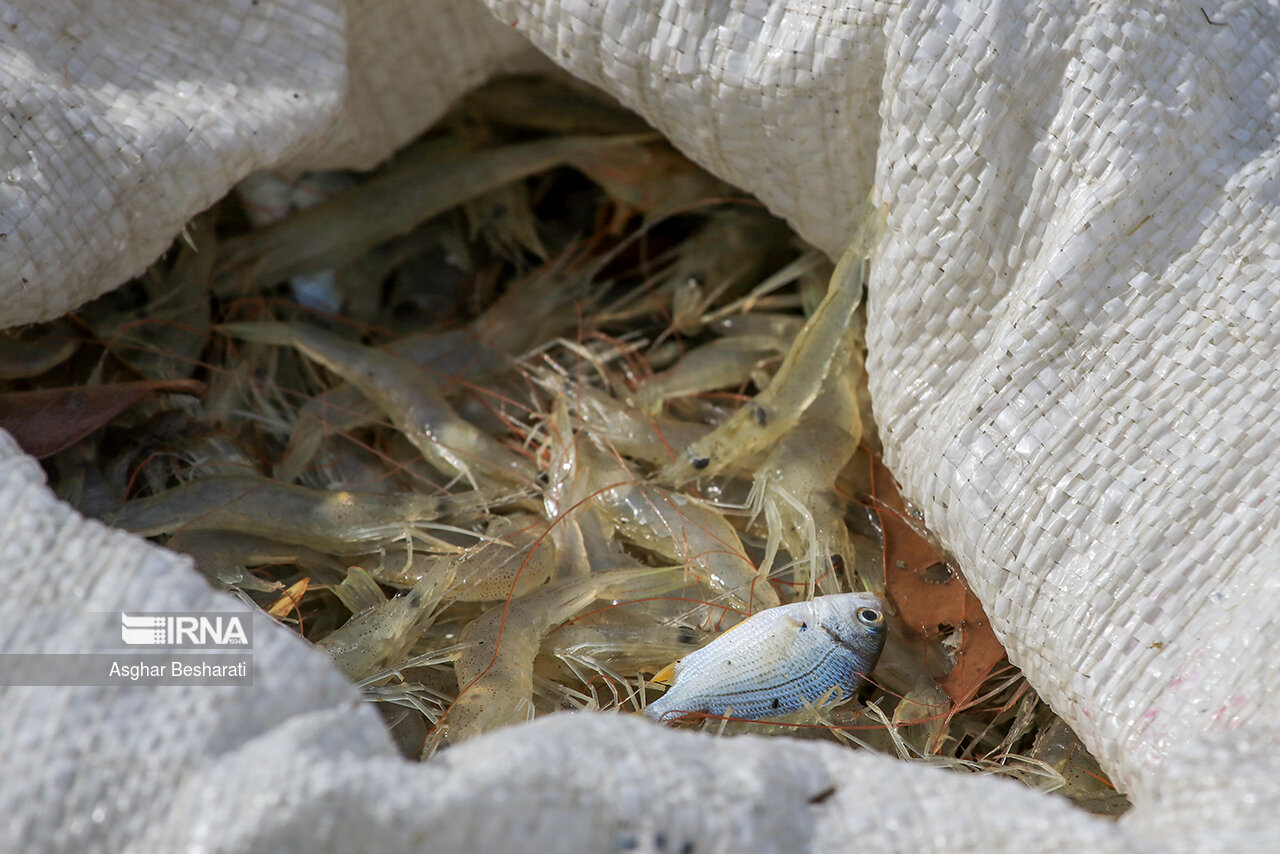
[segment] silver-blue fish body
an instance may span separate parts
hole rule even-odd
[[[656,720],[672,720],[685,714],[700,713],[757,719],[791,713],[826,698],[826,702],[850,698],[877,663],[886,637],[884,606],[879,598],[867,592],[818,596],[812,600],[766,609],[752,616],[674,665],[675,684],[660,698],[646,707],[645,714]]]

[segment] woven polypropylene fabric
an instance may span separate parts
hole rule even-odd
[[[399,763],[374,717],[314,652],[264,625],[258,636],[260,685],[248,696],[167,689],[140,696],[84,689],[7,689],[0,697],[0,723],[19,743],[1,759],[0,802],[15,819],[2,850],[417,850],[432,843],[465,850],[616,849],[895,850],[1248,851],[1280,831],[1280,722],[1275,711],[1280,494],[1280,7],[1275,3],[855,3],[749,0],[497,2],[452,5],[469,36],[452,44],[413,12],[290,0],[261,6],[87,3],[74,13],[0,7],[4,127],[28,151],[0,183],[3,321],[47,318],[123,279],[157,254],[183,221],[253,167],[369,164],[487,72],[526,60],[512,34],[520,31],[553,60],[633,106],[695,160],[757,194],[815,244],[838,254],[872,183],[891,211],[870,287],[869,365],[878,420],[896,473],[956,554],[1014,660],[1133,796],[1135,808],[1119,825],[1106,825],[1017,787],[788,740],[712,740],[615,717],[564,717],[480,739],[419,768]],[[49,498],[33,465],[7,444],[0,462],[0,501],[11,509],[0,551],[19,606],[100,602],[202,607],[215,600],[177,559],[81,520]],[[398,45],[412,20],[446,60],[407,64],[404,79],[376,66],[380,39]],[[398,106],[420,117],[378,123]]]
[[[1140,797],[1172,746],[1208,733],[1276,719],[1280,672],[1259,654],[1280,642],[1277,504],[1280,487],[1280,242],[1279,49],[1276,18],[1248,4],[1214,10],[1227,25],[1209,25],[1200,9],[1143,8],[1126,3],[1109,8],[1042,5],[995,17],[964,9],[895,18],[890,41],[928,46],[933,32],[953,34],[941,52],[899,52],[885,69],[885,124],[877,182],[891,205],[892,237],[882,248],[883,275],[872,305],[873,395],[894,469],[959,558],[1014,660],[1132,794]]]
[[[121,283],[153,262],[189,218],[227,193],[234,183],[256,169],[372,166],[438,118],[451,102],[494,73],[540,68],[545,62],[516,32],[500,27],[479,5],[445,0],[389,0],[373,3],[333,0],[182,2],[171,0],[86,0],[74,3],[27,2],[0,3],[0,85],[5,109],[0,110],[0,137],[6,141],[3,179],[0,183],[0,326],[51,319]]]

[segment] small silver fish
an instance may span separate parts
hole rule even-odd
[[[658,675],[654,681],[661,681],[673,671],[675,684],[659,699],[643,710],[652,720],[671,720],[686,714],[701,712],[745,718],[764,718],[790,713],[816,702],[837,687],[841,699],[849,699],[876,665],[885,641],[884,605],[879,598],[866,592],[818,596],[812,600],[766,609],[752,616]]]

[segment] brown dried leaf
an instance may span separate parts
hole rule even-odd
[[[201,394],[205,384],[191,380],[166,380],[162,381],[142,381],[0,393],[0,426],[9,432],[26,452],[38,458],[46,458],[70,446],[108,423],[124,410],[150,392],[179,392]]]
[[[963,617],[959,623],[960,643],[954,654],[955,663],[953,669],[943,679],[939,680],[939,685],[958,707],[963,707],[975,697],[980,687],[998,664],[1005,658],[1005,651],[995,635],[977,597],[966,587]]]
[[[905,630],[921,640],[935,641],[954,632],[959,632],[959,642],[954,651],[955,667],[938,683],[957,705],[972,699],[981,684],[1005,654],[978,600],[939,547],[917,530],[918,525],[909,515],[892,476],[876,454],[872,459],[873,492],[883,535],[886,595],[897,613]]]

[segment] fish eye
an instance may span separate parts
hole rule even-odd
[[[869,608],[863,608],[858,610],[856,616],[863,623],[869,625],[876,625],[882,622],[883,618],[881,612],[875,609]]]

